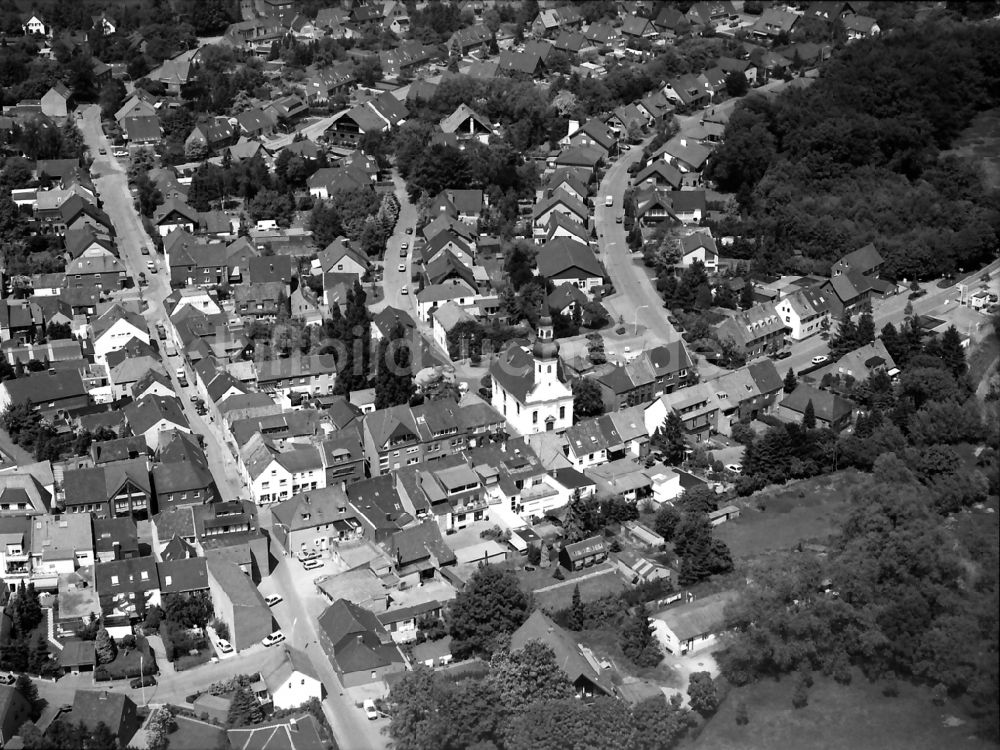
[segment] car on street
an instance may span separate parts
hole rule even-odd
[[[165,344],[165,352],[168,357],[176,356],[177,352],[175,347],[169,342]],[[179,372],[177,377],[183,377]]]
[[[142,255],[149,255],[150,253],[149,249],[147,245],[142,245],[140,249]]]
[[[216,649],[219,653],[224,654],[228,654],[233,652],[233,647],[227,640],[223,639],[219,639],[216,644]]]
[[[616,218],[616,223],[621,224],[623,223],[623,218],[624,218],[623,214],[618,214]]]
[[[310,571],[322,567],[323,563],[321,560],[315,559],[310,559],[303,562],[303,566],[304,570]]]
[[[378,711],[374,702],[372,699],[365,699],[363,702],[363,709],[366,715],[369,720],[376,720],[378,717]]]
[[[279,630],[271,633],[262,640],[263,646],[268,647],[280,643],[286,639],[285,635]]]
[[[412,235],[414,230],[413,231],[413,227],[407,227],[405,231],[407,235]]]
[[[792,352],[788,350],[778,351],[774,356],[774,358],[779,360],[787,358],[791,356]]]
[[[811,364],[816,365],[822,364],[828,361],[829,357],[826,355],[818,355],[811,358]]]
[[[913,290],[908,296],[908,299],[912,300],[917,299],[927,294],[927,291],[924,289]]]
[[[409,246],[408,242],[405,241],[401,243],[401,249],[404,251],[408,250]]]
[[[99,150],[99,154],[102,155],[106,155],[107,153],[107,149],[104,147],[100,147]]]
[[[160,340],[166,340],[166,332],[164,326],[161,324],[156,324],[155,328],[157,336]]]
[[[283,601],[283,597],[277,594],[273,594],[265,597],[265,601],[268,607],[271,607],[282,601]]]
[[[614,205],[614,199],[613,195],[607,195],[605,199],[605,205],[606,207],[610,207]]]
[[[315,550],[303,550],[298,553],[297,557],[300,561],[304,561],[316,558],[320,556],[319,552]]]
[[[131,680],[129,684],[131,689],[137,689],[156,685],[157,683],[155,676],[151,675],[145,675],[147,676],[137,677]]]
[[[148,285],[148,280],[144,272],[140,272],[138,275],[138,282],[140,286],[144,286]]]
[[[401,294],[404,295],[408,295],[409,293],[408,288],[404,286],[401,290]]]
[[[406,269],[406,265],[404,264],[399,264],[398,268],[398,272],[405,273]]]

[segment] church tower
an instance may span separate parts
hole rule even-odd
[[[552,319],[548,316],[543,316],[539,321],[536,340],[533,348],[534,368],[534,378],[536,386],[549,386],[557,381],[559,344],[555,341]]]

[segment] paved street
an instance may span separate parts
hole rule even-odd
[[[379,750],[387,745],[380,732],[383,721],[370,722],[349,696],[345,695],[328,660],[319,650],[314,620],[323,607],[321,599],[303,602],[294,584],[294,578],[304,575],[297,562],[282,559],[274,572],[261,587],[265,593],[280,592],[285,600],[275,608],[275,616],[292,644],[309,652],[329,695],[323,705],[340,747],[352,750]],[[144,312],[152,330],[155,324],[166,322],[163,299],[169,292],[169,278],[154,250],[150,256],[142,256],[140,248],[151,245],[132,204],[125,168],[112,157],[99,155],[99,148],[111,149],[101,130],[98,107],[88,107],[81,123],[85,141],[95,157],[94,176],[103,204],[115,227],[121,258],[137,285],[138,272],[145,270],[147,258],[155,258],[160,267],[160,273],[148,274],[150,283],[140,295],[147,306]],[[146,689],[145,701],[183,702],[184,697],[218,680],[236,673],[250,673],[257,670],[265,650],[263,646],[255,646],[229,659],[172,675],[163,674],[156,687]],[[235,462],[216,425],[197,415],[190,402],[194,387],[180,388],[175,371],[183,363],[179,355],[165,362],[174,387],[181,399],[193,431],[204,436],[206,453],[222,497],[227,500],[240,497],[243,489],[235,468]],[[51,688],[51,703],[59,705],[75,686],[93,687],[89,676],[64,678]],[[404,205],[399,231],[415,223],[415,210],[407,200]],[[116,683],[114,689],[134,693],[135,700],[141,700],[141,691],[131,691],[126,684]]]
[[[616,322],[620,319],[635,332],[636,322],[640,333],[645,333],[644,341],[647,346],[654,346],[676,340],[679,336],[667,319],[667,312],[663,307],[663,302],[650,277],[650,271],[643,265],[640,254],[633,255],[628,248],[624,226],[616,222],[617,215],[623,212],[623,197],[629,181],[628,167],[640,157],[643,148],[639,145],[624,153],[607,171],[596,196],[594,216],[601,256],[616,292],[602,301]],[[609,194],[615,200],[612,206],[605,206],[605,198]]]
[[[417,219],[417,208],[409,199],[404,181],[394,168],[392,177],[395,188],[395,194],[400,204],[400,212],[393,235],[388,239],[383,259],[383,299],[371,306],[373,312],[378,312],[388,305],[408,311],[416,321],[415,287],[409,283],[413,267],[415,234],[406,234],[407,227],[415,231]],[[405,258],[399,256],[402,242],[408,243],[409,247]],[[406,295],[402,294],[403,287],[408,287],[410,292]],[[404,271],[398,270],[402,263]]]

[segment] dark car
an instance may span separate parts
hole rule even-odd
[[[157,685],[156,678],[152,675],[146,675],[148,676],[138,677],[133,679],[129,682],[131,688],[135,689]]]
[[[780,351],[775,354],[774,358],[779,360],[787,358],[791,356],[791,351],[786,350]]]
[[[917,299],[927,294],[927,291],[924,289],[920,289],[912,292],[908,295],[908,299],[912,300]]]

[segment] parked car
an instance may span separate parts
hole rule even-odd
[[[409,294],[408,287],[404,286],[401,290],[401,294],[403,295],[407,295]]]
[[[140,286],[148,286],[148,280],[144,272],[140,272],[138,275],[138,282]]]
[[[742,465],[735,463],[731,464],[725,466],[726,470],[735,473],[739,474],[742,470]]]
[[[268,647],[280,643],[286,639],[285,635],[279,630],[271,633],[262,640],[263,646]]]
[[[811,364],[816,365],[822,364],[828,361],[829,357],[826,355],[818,355],[811,358]]]
[[[155,328],[157,336],[160,340],[166,340],[166,332],[164,326],[161,324],[156,324]]]
[[[152,686],[158,684],[154,675],[147,675],[132,679],[129,684],[131,688],[136,689]]]
[[[142,255],[146,255],[148,256],[150,254],[149,247],[145,244],[141,246],[140,251]]]
[[[304,550],[299,552],[297,556],[300,561],[304,561],[313,559],[319,557],[319,552],[315,550]]]
[[[107,153],[107,149],[104,147],[99,147],[99,154],[102,155],[106,155]]]
[[[924,289],[919,289],[912,292],[908,295],[908,299],[912,300],[917,299],[927,294],[927,291]]]
[[[372,699],[365,699],[363,703],[363,709],[366,715],[369,720],[376,720],[378,717],[378,711],[374,702]]]
[[[321,560],[315,559],[311,559],[303,562],[303,566],[304,570],[310,571],[322,567],[323,563]]]
[[[622,214],[618,214],[616,218],[616,223],[621,224],[622,224],[624,219],[624,215]]]
[[[14,685],[16,681],[16,676],[12,673],[7,673],[0,676],[0,685]]]
[[[406,269],[406,265],[404,264],[399,264],[398,268],[398,272],[405,273]]]
[[[413,227],[407,227],[405,231],[406,234],[411,235],[413,234]]]
[[[788,350],[784,350],[777,352],[774,356],[774,358],[779,360],[787,358],[791,356],[792,352]]]
[[[283,596],[276,594],[265,597],[265,601],[268,607],[271,607],[282,601],[283,601]]]
[[[225,639],[219,639],[216,644],[216,649],[219,653],[224,654],[228,654],[234,652],[233,646]]]

